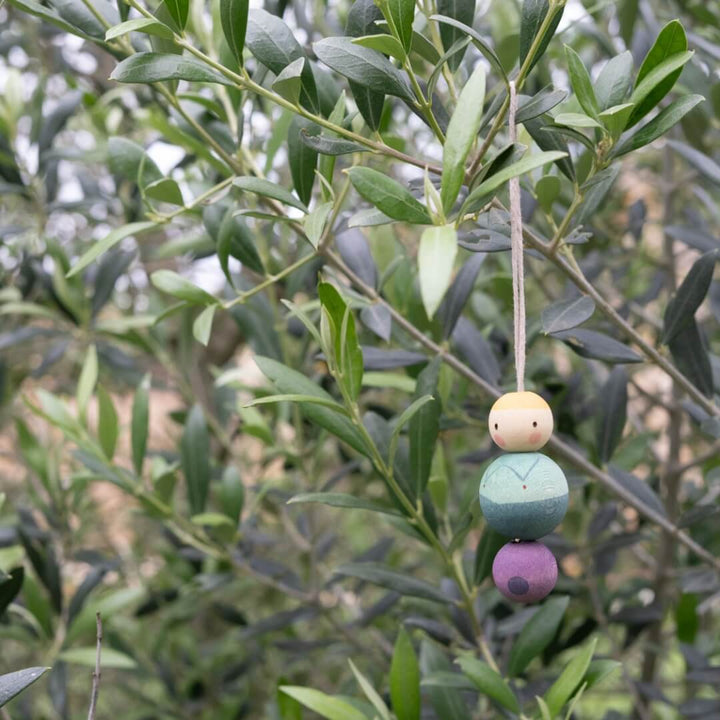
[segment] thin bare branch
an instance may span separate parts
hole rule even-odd
[[[96,660],[95,669],[92,676],[92,689],[90,705],[88,713],[88,720],[95,720],[97,704],[99,694],[101,675],[101,657],[103,634],[103,629],[101,615],[98,611],[96,614]]]

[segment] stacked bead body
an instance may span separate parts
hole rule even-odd
[[[536,602],[551,592],[557,579],[557,564],[551,552],[536,540],[552,531],[563,519],[568,505],[568,485],[562,470],[551,459],[536,451],[547,443],[552,433],[553,421],[551,410],[543,398],[531,391],[504,394],[491,409],[489,420],[490,435],[495,443],[508,452],[495,460],[484,473],[480,486],[480,504],[487,523],[499,533],[514,540],[499,551],[493,565],[493,577],[498,588],[506,597],[519,602]]]

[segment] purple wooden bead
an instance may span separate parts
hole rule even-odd
[[[493,578],[497,588],[507,598],[520,603],[531,603],[540,601],[552,591],[557,581],[558,571],[556,559],[550,550],[542,543],[535,541],[511,542],[502,547],[495,557],[492,570]]]

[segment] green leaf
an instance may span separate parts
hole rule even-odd
[[[126,138],[116,136],[109,138],[107,146],[108,161],[111,172],[143,187],[147,184],[163,179],[163,176],[156,164],[141,145]]]
[[[592,659],[598,639],[594,638],[584,649],[576,651],[575,655],[555,682],[546,693],[544,697],[551,716],[555,717],[580,685]]]
[[[472,19],[470,23],[464,22],[444,14],[433,14],[429,19],[441,23],[443,27],[448,26],[459,32],[463,36],[470,38],[473,43],[480,53],[486,58],[493,68],[507,84],[508,80],[501,62],[492,47],[470,26]]]
[[[614,660],[606,659],[592,660],[584,677],[588,690],[598,684],[615,671],[622,667],[622,663]]]
[[[554,337],[563,341],[575,352],[582,357],[606,361],[612,363],[638,363],[643,362],[643,358],[628,346],[603,333],[580,328],[554,333]]]
[[[167,270],[158,270],[151,274],[151,282],[160,291],[192,304],[196,304],[207,305],[216,303],[215,298],[211,295],[173,271]]]
[[[427,691],[437,718],[444,720],[468,720],[467,706],[460,692],[453,688],[429,686]],[[421,648],[420,664],[423,676],[435,675],[436,673],[449,671],[451,667],[443,651],[434,643],[427,640],[423,640]]]
[[[377,34],[364,36],[353,39],[353,43],[399,59],[400,61],[404,61],[407,56],[406,52],[401,43],[395,37],[385,34]]]
[[[332,138],[321,135],[312,135],[302,130],[300,136],[303,142],[318,153],[331,156],[336,156],[361,152],[370,152],[369,148],[354,142],[337,138]]]
[[[366,715],[344,700],[336,698],[314,689],[295,686],[281,686],[279,690],[293,698],[304,706],[328,720],[367,720]]]
[[[448,213],[454,204],[464,180],[465,170],[465,162],[479,131],[483,115],[485,91],[485,72],[482,65],[478,65],[463,88],[448,126],[443,153],[443,170],[441,184],[441,198],[444,211]]]
[[[566,141],[556,133],[551,131],[553,126],[549,124],[553,119],[548,115],[543,115],[523,122],[524,127],[538,146],[545,151],[554,151],[563,152],[565,156],[557,161],[558,169],[573,183],[577,180],[574,166]]]
[[[95,646],[89,647],[78,647],[65,650],[59,654],[58,658],[70,664],[75,664],[90,668],[95,668],[96,660],[96,650]],[[137,664],[135,660],[129,656],[119,651],[103,646],[101,658],[101,667],[106,668],[131,670],[136,668]]]
[[[631,51],[625,51],[608,61],[603,68],[594,84],[594,91],[600,110],[605,110],[617,105],[623,104],[630,88],[633,69],[633,59]]]
[[[675,295],[668,304],[664,317],[664,323],[663,342],[667,344],[677,336],[685,327],[693,322],[694,315],[707,295],[712,281],[716,263],[720,255],[720,251],[714,250],[704,254],[695,262],[679,287]]]
[[[559,177],[555,175],[546,175],[538,180],[534,187],[534,191],[539,204],[543,210],[547,213],[551,212],[554,204],[560,193],[561,189],[561,181]]]
[[[309,395],[332,400],[331,396],[316,384],[300,373],[285,366],[268,357],[256,356],[255,361],[262,371],[273,383],[281,393],[292,394]],[[357,429],[348,418],[335,412],[329,408],[307,403],[301,403],[304,414],[312,421],[338,437],[363,455],[368,455],[368,449],[362,436]]]
[[[191,82],[198,82],[220,84],[233,87],[233,82],[229,80],[194,57],[186,57],[174,54],[163,54],[151,52],[140,52],[132,55],[119,63],[111,74],[110,79],[123,83],[135,83],[146,84],[170,80],[183,80]]]
[[[393,590],[405,596],[415,597],[434,602],[446,604],[451,603],[451,599],[434,586],[424,581],[397,572],[381,564],[369,562],[349,563],[336,568],[336,574],[358,578]]]
[[[469,678],[462,674],[457,672],[443,671],[439,671],[430,674],[424,677],[421,682],[421,687],[432,687],[455,688],[468,691],[477,691],[476,686]]]
[[[406,630],[401,626],[395,645],[391,665],[389,678],[390,694],[393,710],[398,720],[419,720],[421,707],[420,684],[420,672],[417,657],[410,638]]]
[[[393,466],[400,434],[404,426],[425,406],[433,402],[434,398],[430,395],[423,395],[412,402],[405,410],[396,421],[391,435],[389,447],[389,464]]]
[[[510,711],[520,713],[520,706],[516,697],[504,679],[487,664],[467,655],[463,655],[456,660],[462,671],[475,685],[480,691]]]
[[[565,52],[568,68],[573,89],[578,101],[587,114],[592,117],[596,117],[599,109],[593,88],[590,76],[582,61],[576,52],[569,46],[565,44]]]
[[[565,90],[555,90],[550,84],[531,97],[520,96],[518,110],[516,116],[516,122],[520,124],[544,114],[558,105],[565,100],[568,94]]]
[[[119,433],[118,418],[112,399],[103,386],[98,386],[97,392],[98,402],[98,436],[101,447],[108,460],[112,460],[115,450]]]
[[[347,172],[353,186],[359,194],[386,215],[394,219],[414,224],[430,224],[431,220],[426,208],[407,189],[391,178],[384,174],[367,167],[356,166],[351,168]]]
[[[247,226],[246,222],[231,209],[226,212],[219,229],[217,239],[217,253],[222,269],[229,281],[231,281],[231,277],[228,264],[229,257],[233,257],[242,263],[243,267],[262,275],[266,274],[264,265],[256,246],[256,237]]]
[[[181,190],[176,181],[170,178],[163,178],[145,186],[144,191],[145,196],[151,199],[179,206],[183,206],[184,202]]]
[[[388,21],[391,30],[401,43],[406,53],[410,51],[412,44],[412,28],[415,10],[415,0],[384,0],[379,4]]]
[[[588,320],[593,314],[595,307],[594,301],[588,296],[582,295],[570,300],[558,301],[542,310],[542,324],[544,334],[550,334],[571,329],[580,325]]]
[[[566,157],[568,153],[555,151],[537,153],[526,157],[508,166],[486,179],[471,192],[464,204],[462,212],[470,212],[488,198],[493,192],[512,178],[522,175],[546,164]]]
[[[217,306],[215,305],[209,305],[196,317],[193,323],[193,335],[198,342],[205,346],[208,344],[211,334],[214,316]]]
[[[303,56],[295,60],[288,65],[280,72],[272,86],[273,90],[282,97],[294,104],[298,104],[302,87],[302,75],[307,61]]]
[[[191,514],[196,515],[204,512],[210,480],[210,439],[204,414],[201,405],[195,404],[188,414],[180,445],[181,464],[187,484],[189,505]]]
[[[334,344],[333,354],[335,366],[339,372],[339,382],[345,386],[352,399],[357,399],[362,386],[363,364],[363,357],[357,336],[354,318],[348,305],[334,286],[323,282],[318,287],[318,295],[323,308],[326,312],[331,324],[331,334]]]
[[[131,440],[133,463],[137,475],[141,475],[147,444],[149,429],[149,400],[150,376],[146,375],[139,384],[135,393],[132,410],[131,427]]]
[[[282,187],[274,183],[264,179],[253,177],[241,177],[234,180],[233,185],[244,191],[255,193],[264,197],[268,197],[300,210],[304,213],[308,212],[307,206],[289,191]]]
[[[314,43],[313,48],[319,60],[335,71],[357,84],[375,91],[393,95],[414,103],[414,96],[406,78],[396,67],[379,52],[354,44],[350,38],[342,37],[330,37]]]
[[[677,367],[706,397],[712,397],[714,392],[714,382],[711,362],[702,336],[695,320],[691,319],[668,343],[669,350]]]
[[[177,30],[182,31],[185,27],[187,22],[189,9],[189,0],[163,0],[163,3],[166,9],[176,26]]]
[[[303,141],[302,135],[320,134],[320,127],[305,118],[296,116],[291,123],[288,134],[288,155],[293,185],[298,196],[306,205],[311,202],[313,186],[315,179],[319,154]]]
[[[577,224],[582,224],[588,219],[593,217],[596,211],[600,208],[619,174],[619,166],[616,164],[608,167],[593,176],[583,186],[583,193],[584,199],[577,215]]]
[[[607,380],[600,390],[598,401],[596,442],[599,460],[603,463],[609,462],[622,437],[627,417],[627,403],[628,399],[627,390],[628,377],[624,368],[616,367],[611,372]]]
[[[627,121],[635,106],[633,103],[624,103],[624,104],[613,106],[601,112],[598,116],[610,134],[613,139],[617,139],[622,133],[627,123]]]
[[[474,21],[476,6],[476,0],[437,0],[437,11],[441,16],[445,16],[467,26],[472,26]],[[440,32],[443,47],[447,52],[457,41],[466,36],[460,28],[447,23],[441,23]],[[448,60],[448,65],[453,72],[458,69],[465,53],[465,48],[453,56]]]
[[[244,407],[254,407],[259,405],[274,404],[285,402],[302,402],[324,406],[333,409],[334,411],[344,415],[348,415],[347,410],[341,405],[331,398],[318,397],[313,395],[295,394],[279,394],[258,398],[246,404]]]
[[[628,120],[627,128],[631,127],[655,107],[672,88],[680,74],[684,65],[694,56],[691,50],[674,54],[655,66],[636,85],[630,97],[630,101],[637,106]]]
[[[601,128],[603,127],[601,123],[589,116],[581,113],[560,113],[555,116],[554,120],[557,125],[562,125],[574,128],[578,127],[583,128]]]
[[[368,511],[392,515],[400,515],[397,511],[391,507],[343,493],[329,492],[319,492],[315,493],[302,493],[291,498],[287,504],[296,504],[311,503],[324,504],[333,507]]]
[[[496,554],[507,542],[506,538],[486,524],[483,528],[481,537],[477,545],[475,556],[473,579],[475,585],[478,585],[490,575],[493,562]]]
[[[546,703],[543,698],[539,696],[534,696],[538,704],[542,720],[556,720],[550,713]]]
[[[98,360],[96,347],[93,343],[88,348],[82,367],[77,386],[76,397],[79,415],[81,419],[85,419],[88,404],[96,385],[98,377]]]
[[[244,486],[239,473],[235,467],[230,466],[225,469],[223,474],[219,490],[219,501],[222,512],[236,524],[240,521],[245,495]]]
[[[294,61],[306,57],[301,46],[286,23],[279,17],[261,9],[252,9],[249,13],[247,25],[246,44],[255,57],[276,75],[280,75],[284,69]],[[316,114],[320,111],[320,106],[316,82],[311,64],[306,62],[302,72],[302,90],[299,103]]]
[[[565,596],[549,598],[542,606],[527,622],[516,639],[510,653],[508,668],[508,673],[512,676],[516,676],[523,672],[530,662],[544,650],[555,637],[569,602],[569,597]]]
[[[157,227],[157,223],[144,221],[142,222],[136,222],[125,225],[110,232],[106,237],[95,244],[87,251],[84,253],[67,274],[66,277],[70,278],[78,274],[108,250],[126,238],[138,235]]]
[[[419,401],[423,396],[432,396],[433,400],[422,405],[410,419],[408,431],[409,437],[410,465],[410,472],[411,480],[417,489],[417,496],[421,497],[428,483],[436,442],[438,435],[442,404],[438,397],[438,383],[441,364],[441,358],[436,356],[418,376],[415,392],[415,402]]]
[[[457,253],[457,235],[455,227],[451,225],[429,227],[422,233],[418,253],[418,265],[420,290],[423,303],[428,318],[432,319],[442,300],[451,282],[455,258]]]
[[[0,583],[0,616],[2,616],[10,605],[18,595],[22,588],[25,574],[23,566],[19,566],[12,569]]]
[[[363,692],[378,713],[380,720],[390,720],[390,712],[382,698],[369,681],[357,668],[350,658],[348,661],[355,677]]]
[[[356,0],[351,6],[347,17],[346,34],[351,37],[359,37],[382,33],[375,21],[382,18],[382,13],[372,0]],[[375,131],[379,129],[384,106],[385,93],[371,90],[363,85],[350,81],[349,86],[358,109],[370,130]]]
[[[238,63],[243,64],[243,51],[248,22],[249,6],[249,0],[220,0],[219,7],[221,24],[224,35],[230,49]]]
[[[174,35],[172,30],[158,20],[151,18],[141,17],[123,22],[108,29],[105,35],[105,40],[111,40],[122,36],[131,32],[139,32],[167,39],[172,39]]]
[[[520,40],[520,65],[524,64],[534,41],[539,32],[547,14],[550,10],[549,0],[524,0],[521,13]],[[528,73],[543,55],[559,24],[563,13],[565,3],[552,9],[555,14],[551,23],[538,46],[536,51],[530,61],[528,68]]]
[[[33,667],[18,671],[0,675],[0,708],[4,707],[7,703],[40,678],[46,672],[51,668],[45,667]]]
[[[191,522],[195,525],[217,528],[218,527],[232,527],[234,523],[227,515],[213,512],[204,512],[191,517]]]
[[[644,59],[637,76],[633,97],[637,107],[629,119],[628,127],[632,127],[656,106],[672,89],[680,75],[682,66],[692,56],[686,52],[688,47],[687,38],[682,24],[677,20],[672,20],[663,27],[656,40]],[[658,75],[658,79],[652,81],[642,99],[635,97],[638,90],[656,71],[674,58],[683,55],[688,56],[681,64],[671,68],[669,72],[664,72]]]
[[[638,149],[652,142],[665,134],[699,103],[705,101],[701,95],[688,95],[674,101],[660,112],[655,117],[626,140],[620,143],[615,149],[613,155],[619,156]]]
[[[303,224],[305,233],[313,248],[317,249],[322,238],[325,230],[326,223],[333,209],[334,204],[330,201],[316,206],[312,212],[305,217]]]
[[[68,33],[87,39],[99,38],[103,37],[103,28],[98,24],[95,26],[86,28],[89,32],[81,30],[66,20],[56,11],[33,0],[9,0],[9,3],[20,10],[32,16],[38,17],[52,25],[59,28]]]

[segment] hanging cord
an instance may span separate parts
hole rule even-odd
[[[524,391],[526,340],[526,319],[524,281],[523,250],[522,215],[519,177],[515,176],[509,182],[512,278],[513,296],[514,346],[517,391]],[[516,119],[517,103],[517,95],[514,81],[510,81],[509,86],[510,99],[509,108],[509,136],[512,143],[516,143],[517,135]]]

